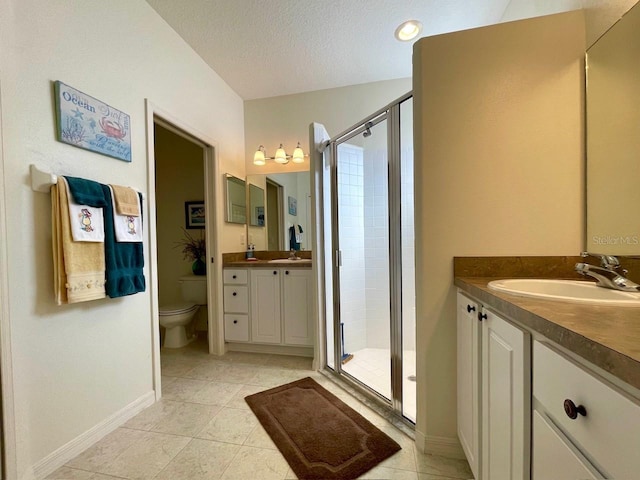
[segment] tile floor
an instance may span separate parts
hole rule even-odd
[[[342,366],[345,371],[387,398],[391,397],[390,349],[368,348],[363,349],[353,352],[353,358]],[[416,382],[409,379],[410,376],[415,376],[416,370],[416,360],[415,351],[403,350],[403,368],[404,372],[403,385],[403,415],[415,422],[416,417]]]
[[[232,352],[222,357],[208,356],[205,343],[196,342],[182,349],[162,351],[163,399],[148,408],[46,478],[53,480],[92,480],[139,479],[182,480],[239,479],[245,480],[296,479],[295,475],[244,401],[245,396],[309,375],[401,444],[402,450],[362,476],[363,479],[442,480],[454,478],[467,479],[472,477],[467,462],[422,454],[416,451],[413,441],[372,410],[357,401],[332,381],[311,370],[311,360],[306,358]]]

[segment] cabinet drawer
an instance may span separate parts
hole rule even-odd
[[[236,286],[232,285],[230,286],[224,285],[224,311],[230,313],[248,313],[249,309],[248,294],[248,287],[244,286]]]
[[[225,341],[249,342],[249,324],[248,315],[242,314],[224,314],[225,332]]]
[[[225,268],[223,271],[223,284],[247,284],[248,278],[248,273],[246,269],[231,269]]]
[[[603,470],[603,474],[608,478],[634,478],[640,470],[640,457],[637,452],[638,448],[638,432],[640,432],[640,404],[593,375],[542,343],[534,341],[533,395],[556,424],[595,465]],[[565,400],[570,400],[577,406],[582,405],[586,410],[586,416],[578,415],[576,419],[570,419],[564,408]]]

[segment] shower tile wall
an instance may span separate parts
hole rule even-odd
[[[342,267],[340,271],[341,311],[341,320],[344,324],[345,352],[350,353],[365,348],[367,335],[366,322],[366,304],[365,291],[362,287],[365,276],[365,238],[363,213],[364,199],[363,154],[362,148],[342,143],[339,147],[338,189],[340,226],[340,247],[342,254]]]
[[[366,337],[367,341],[367,347],[389,349],[390,343],[389,266],[389,244],[388,181],[387,150],[367,149],[364,155],[364,224],[366,279],[365,285],[367,325]]]

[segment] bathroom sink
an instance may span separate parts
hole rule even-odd
[[[561,280],[549,279],[506,279],[489,282],[488,287],[493,290],[521,296],[583,304],[610,306],[621,306],[640,307],[640,293],[619,291],[596,286],[594,282],[584,281]]]
[[[288,259],[279,259],[269,260],[269,263],[311,263],[311,259],[292,259],[286,258]]]

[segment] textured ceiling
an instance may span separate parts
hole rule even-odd
[[[283,95],[411,76],[412,42],[399,42],[393,37],[396,26],[409,19],[418,19],[425,25],[421,36],[427,36],[584,7],[588,4],[608,4],[635,0],[179,0],[146,0],[174,30],[245,100]]]

